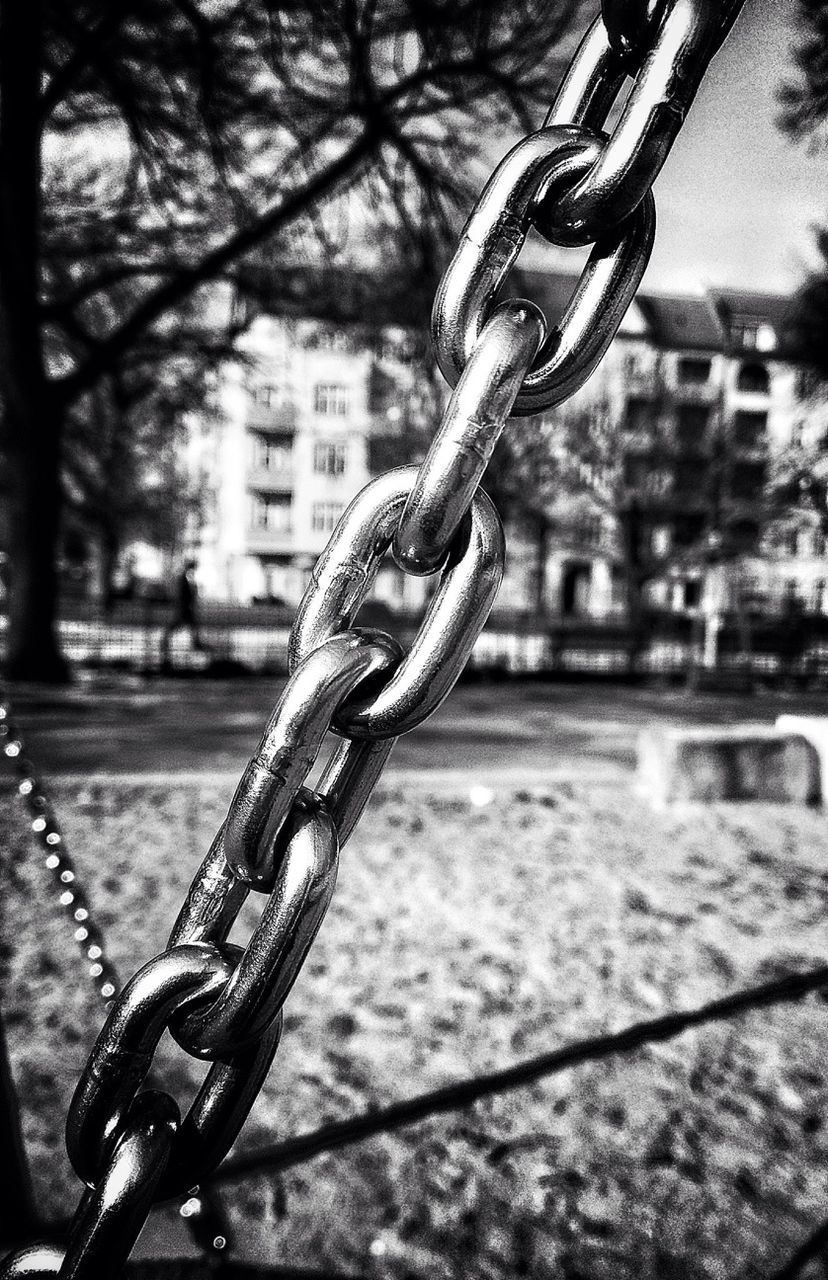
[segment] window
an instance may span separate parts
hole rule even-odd
[[[596,514],[582,516],[576,527],[576,534],[579,540],[587,546],[597,547],[601,544],[603,532],[603,522],[601,516]]]
[[[794,557],[797,556],[799,547],[799,531],[794,529],[784,531],[781,541],[784,554]]]
[[[632,433],[647,432],[651,430],[654,422],[654,406],[651,401],[637,398],[629,398],[627,405],[625,424],[626,430]]]
[[[756,551],[760,532],[757,524],[752,521],[737,521],[730,525],[728,532],[731,550],[737,554],[749,554]]]
[[[349,413],[350,405],[350,394],[348,388],[340,384],[324,384],[316,384],[314,396],[314,410],[318,415],[344,417]]]
[[[765,365],[757,363],[747,363],[740,367],[737,377],[737,390],[754,394],[768,394],[770,386],[769,374]]]
[[[673,540],[676,547],[686,548],[692,546],[698,542],[702,536],[704,524],[704,517],[700,515],[687,515],[676,516],[673,526]]]
[[[332,532],[335,527],[344,508],[344,504],[332,502],[315,502],[312,507],[312,529],[316,532]]]
[[[651,551],[657,556],[665,556],[669,554],[671,549],[671,530],[669,526],[665,525],[656,525],[651,532]]]
[[[684,607],[689,609],[698,607],[701,603],[702,591],[702,585],[701,580],[686,580],[683,585],[684,599]]]
[[[272,473],[285,472],[290,468],[292,455],[292,438],[288,436],[273,436],[253,435],[253,466],[258,469],[265,470]]]
[[[677,367],[678,380],[680,384],[696,386],[707,384],[711,369],[711,361],[708,359],[689,357],[679,359]]]
[[[776,345],[776,335],[773,327],[755,316],[737,316],[732,317],[730,325],[730,339],[734,348],[746,350],[771,351]]]
[[[744,501],[754,501],[760,498],[765,485],[766,471],[765,466],[760,463],[737,463],[733,467],[730,479],[730,491],[732,499]]]
[[[820,529],[815,529],[813,533],[813,555],[816,557],[824,557],[826,552],[826,539],[824,531]]]
[[[732,346],[741,349],[755,349],[757,344],[758,322],[740,319],[734,319],[730,326],[730,335]]]
[[[704,460],[683,459],[675,465],[675,488],[677,493],[683,497],[692,496],[699,496],[704,487],[707,476],[707,468]]]
[[[687,404],[680,404],[677,409],[677,442],[681,448],[695,448],[703,443],[709,420],[709,410],[705,405]]]
[[[275,407],[282,403],[283,395],[282,388],[275,384],[262,383],[254,387],[253,392],[253,398],[255,403],[266,407]]]
[[[825,579],[818,579],[813,582],[811,606],[813,612],[818,613],[823,612],[826,592],[826,583]]]
[[[269,532],[285,533],[290,531],[291,509],[289,496],[255,494],[251,504],[251,527],[255,530],[265,530]]]
[[[639,380],[647,374],[647,366],[646,361],[641,352],[635,351],[629,351],[625,354],[623,368],[625,378],[629,380]]]
[[[755,449],[764,447],[766,443],[767,417],[766,413],[740,410],[734,414],[733,425],[733,442],[739,448]]]
[[[315,330],[305,336],[303,344],[307,350],[325,350],[347,352],[353,350],[353,343],[349,334],[343,330],[320,324]]]
[[[319,474],[338,477],[344,474],[346,469],[347,449],[347,444],[343,443],[321,442],[316,442],[314,446],[314,471]]]

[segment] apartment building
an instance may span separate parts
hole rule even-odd
[[[314,321],[261,316],[254,323],[243,344],[241,361],[224,369],[212,411],[190,423],[190,468],[200,476],[204,515],[191,540],[200,586],[206,597],[243,602],[266,600],[298,604],[314,564],[348,503],[370,479],[369,444],[376,427],[369,403],[376,348],[347,329]],[[390,564],[380,572],[375,594],[395,608],[415,607],[422,600],[425,585],[395,572]]]
[[[627,608],[631,526],[643,565],[644,594],[651,604],[683,614],[715,607],[778,610],[795,600],[810,611],[828,609],[828,573],[821,513],[804,505],[771,530],[765,493],[772,460],[796,442],[816,438],[828,428],[825,399],[812,396],[791,340],[789,300],[774,295],[721,291],[701,297],[638,295],[603,362],[568,409],[607,416],[615,443],[606,483],[584,491],[576,519],[559,524],[543,567],[546,610],[555,616],[621,619]],[[349,500],[368,482],[380,443],[400,429],[401,405],[410,403],[420,373],[406,360],[406,331],[385,329],[382,339],[348,325],[262,315],[248,333],[240,362],[224,371],[212,413],[191,424],[191,462],[201,478],[205,516],[192,541],[202,590],[211,597],[242,601],[266,599],[297,603],[316,559]],[[499,600],[500,608],[527,610],[535,597],[539,568],[535,549],[518,528],[510,530],[506,576]],[[552,317],[561,314],[573,282],[563,275],[526,273],[519,284]],[[403,576],[388,563],[379,576],[376,594],[393,608],[415,607],[423,601],[426,582]],[[377,396],[378,373],[386,391]]]

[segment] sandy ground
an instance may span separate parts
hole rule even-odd
[[[276,1064],[237,1145],[242,1151],[464,1076],[826,960],[825,816],[801,809],[757,805],[654,815],[623,786],[560,785],[508,794],[476,808],[463,788],[438,798],[412,797],[388,783],[343,854],[335,900],[286,1009],[285,1033]],[[667,1045],[591,1066],[316,1160],[281,1176],[253,1178],[222,1192],[237,1231],[240,1257],[374,1277],[539,1278],[759,1277],[771,1275],[828,1212],[827,1006],[814,999],[749,1015],[732,1024],[688,1033]],[[3,1004],[41,1207],[58,1217],[74,1204],[78,1188],[62,1149],[62,1126],[68,1100],[101,1016],[16,796],[0,789]],[[162,948],[171,920],[227,803],[225,786],[58,786],[53,787],[65,832],[120,970],[127,974]],[[183,1099],[200,1073],[197,1065],[167,1041],[158,1053],[159,1072],[174,1095]],[[256,917],[250,902],[242,933]]]

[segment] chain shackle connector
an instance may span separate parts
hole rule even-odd
[[[455,387],[488,319],[498,290],[503,286],[535,219],[535,211],[550,189],[565,191],[589,173],[602,153],[602,138],[578,126],[558,126],[538,131],[519,142],[498,166],[480,197],[438,289],[432,315],[432,338],[440,367],[449,384]],[[549,332],[515,400],[512,412],[516,417],[538,413],[566,399],[581,387],[604,355],[634,295],[649,258],[656,226],[653,197],[647,196],[628,223],[607,233],[594,247],[563,317]]]
[[[322,922],[335,888],[339,849],[336,829],[323,800],[303,788],[295,799],[283,829],[284,851],[276,881],[252,934],[228,982],[214,1001],[170,1018],[170,1033],[191,1056],[209,1059],[234,1058],[240,1049],[255,1045],[278,1016]],[[239,881],[227,863],[224,844],[226,828],[220,831],[194,879],[169,939],[170,955],[194,943],[219,945],[226,939],[250,887]]]
[[[408,731],[428,717],[451,691],[488,615],[502,577],[505,553],[502,526],[493,505],[483,491],[478,491],[449,551],[446,564],[416,636],[399,667],[376,696],[348,699],[332,721],[334,730],[349,738],[390,739]],[[416,466],[397,468],[368,484],[347,508],[318,561],[297,612],[289,643],[289,661],[294,667],[332,636],[349,628],[374,579],[383,556],[390,545],[406,501],[417,477]]]
[[[634,83],[615,128],[589,171],[566,190],[556,189],[539,202],[534,224],[547,239],[559,245],[587,245],[629,219],[647,196],[670,151],[698,89],[707,66],[727,34],[744,0],[727,0],[720,5],[708,0],[671,0],[666,4],[635,4],[632,15],[626,0],[610,5],[610,26],[598,18],[582,41],[545,121],[545,128],[574,123],[601,130],[628,68],[635,71]],[[632,68],[626,51],[633,38],[641,64]]]
[[[417,575],[429,574],[439,568],[470,506],[525,377],[545,337],[547,328],[542,312],[532,303],[508,299],[493,310],[461,375],[409,495],[392,542],[392,555],[402,570]]]
[[[239,953],[239,948],[192,945],[161,953],[136,973],[114,1002],[75,1091],[67,1118],[66,1145],[70,1160],[78,1176],[92,1188],[98,1185],[117,1140],[128,1129],[136,1095],[148,1072],[158,1041],[175,1013],[206,1000],[211,1001],[227,984],[233,972],[232,958]],[[229,1149],[265,1076],[278,1045],[278,1026],[251,1052],[212,1066],[178,1131],[168,1167],[162,1173],[157,1190],[158,1199],[182,1193],[213,1170]]]
[[[266,726],[256,755],[248,762],[230,806],[224,833],[224,851],[229,865],[236,876],[258,891],[270,892],[280,871],[275,840],[307,775],[317,759],[322,743],[341,704],[364,682],[390,674],[399,664],[403,653],[397,641],[379,631],[349,631],[330,638],[294,668]]]

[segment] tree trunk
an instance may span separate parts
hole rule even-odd
[[[628,675],[632,676],[637,673],[639,658],[646,641],[644,625],[643,588],[646,578],[643,562],[644,529],[642,511],[637,501],[633,500],[622,514],[625,589],[628,627],[630,637],[627,658]]]
[[[61,496],[59,480],[60,414],[49,393],[42,346],[39,307],[39,256],[41,179],[39,98],[41,70],[42,16],[40,0],[0,0],[0,397],[3,401],[0,445],[7,462],[10,489],[9,626],[6,670],[10,678],[58,681],[67,678],[67,667],[59,652],[56,630],[56,554]]]
[[[101,595],[104,613],[107,617],[111,616],[114,608],[116,596],[115,579],[120,549],[119,539],[113,529],[105,527],[101,542]]]
[[[41,420],[36,430],[27,432],[23,423],[11,421],[7,410],[5,423],[10,438],[24,447],[11,447],[8,452],[11,511],[9,559],[10,563],[8,643],[6,673],[10,679],[61,682],[67,680],[68,668],[59,651],[56,632],[57,577],[55,563],[59,521],[60,487],[56,438],[48,439],[47,429]]]

